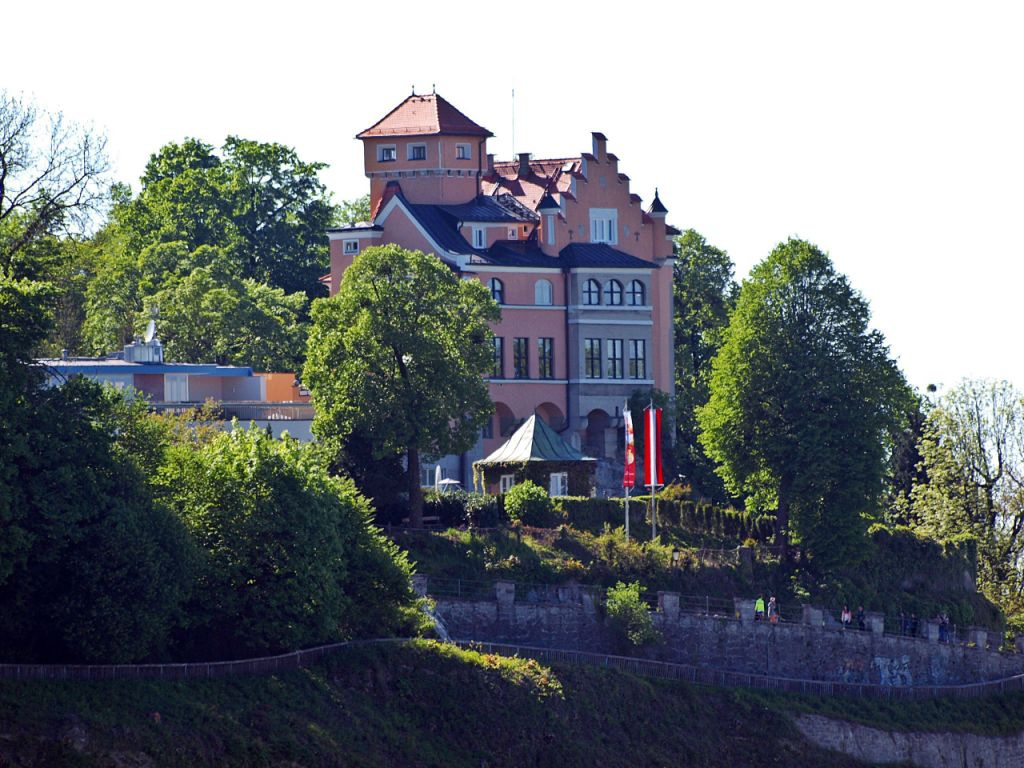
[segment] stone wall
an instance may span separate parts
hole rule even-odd
[[[906,763],[923,768],[1018,768],[1024,764],[1024,734],[1002,737],[988,737],[971,734],[890,732],[812,715],[801,715],[796,718],[797,729],[810,741],[824,748],[844,753],[870,764]]]
[[[1024,654],[1006,654],[971,646],[940,643],[924,638],[908,638],[882,634],[880,621],[875,632],[838,629],[812,624],[755,622],[680,612],[678,595],[662,592],[659,609],[652,616],[663,637],[663,643],[639,653],[655,659],[704,667],[780,677],[895,686],[954,685],[998,679],[1024,673]],[[561,589],[553,596],[516,595],[515,584],[499,581],[494,601],[437,600],[436,612],[453,638],[598,652],[621,652],[605,627],[598,595],[584,590]],[[812,621],[816,613],[811,610],[804,612]]]

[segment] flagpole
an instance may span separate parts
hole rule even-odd
[[[626,543],[630,541],[629,503],[630,487],[635,484],[635,457],[633,427],[628,401],[624,403],[623,412],[624,440],[624,449],[625,457],[623,483],[625,490],[625,514],[624,529]]]
[[[657,466],[656,462],[657,450],[655,443],[657,434],[656,423],[656,415],[652,398],[649,404],[648,415],[649,424],[648,429],[651,444],[646,446],[648,459],[651,464],[649,476],[651,481],[650,488],[651,519],[652,529],[651,540],[655,541],[657,537],[657,513],[655,491],[657,480]]]
[[[628,543],[630,539],[629,502],[629,488],[628,485],[625,489],[625,541]]]

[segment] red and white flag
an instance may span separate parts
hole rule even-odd
[[[644,430],[645,446],[644,477],[644,486],[654,487],[663,485],[663,476],[661,442],[662,408],[647,407],[644,411],[645,432]]]
[[[625,461],[623,483],[623,488],[629,488],[635,486],[635,476],[636,462],[634,432],[630,410],[624,409],[623,413],[625,434]]]

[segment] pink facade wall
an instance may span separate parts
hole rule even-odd
[[[411,202],[460,203],[472,198],[477,192],[477,172],[483,167],[481,158],[486,158],[486,143],[481,144],[480,137],[440,136],[431,136],[364,139],[364,168],[367,176],[371,178],[371,210],[375,209],[388,181],[397,180],[401,183],[403,192]],[[396,161],[378,161],[378,148],[383,145],[396,146]],[[411,144],[425,145],[426,156],[425,160],[408,160],[408,151]],[[467,159],[457,159],[457,144],[468,144],[471,156]],[[430,170],[430,175],[412,175],[412,171],[421,172]],[[374,174],[389,174],[388,179]]]

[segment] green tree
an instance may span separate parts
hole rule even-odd
[[[605,608],[610,627],[622,645],[629,645],[639,647],[659,641],[661,637],[659,632],[655,629],[647,606],[643,601],[640,594],[640,582],[634,582],[629,584],[619,581],[616,585],[607,589]]]
[[[550,527],[554,525],[556,520],[553,502],[546,490],[530,480],[526,480],[513,486],[505,495],[505,511],[513,521],[517,521],[525,525],[537,527]]]
[[[791,240],[778,246],[744,281],[723,342],[713,362],[709,402],[698,411],[701,443],[716,462],[729,493],[747,495],[750,506],[776,510],[778,540],[786,547],[790,534],[820,566],[853,559],[865,542],[866,514],[876,511],[884,490],[887,448],[910,399],[907,387],[879,332],[868,329],[869,307],[819,249],[805,241]]]
[[[145,300],[146,309],[141,318],[147,317],[149,310],[158,310],[161,321],[161,338],[168,358],[180,362],[215,362],[222,365],[248,365],[260,370],[298,370],[305,345],[305,325],[301,322],[308,301],[302,292],[286,295],[284,291],[250,279],[240,280],[226,277],[219,282],[208,267],[197,267],[186,277],[166,283],[166,287]]]
[[[256,427],[219,434],[202,446],[181,445],[173,448],[158,477],[164,493],[195,538],[202,553],[197,592],[189,607],[191,640],[184,650],[210,658],[280,651],[339,640],[370,632],[381,634],[395,628],[402,607],[411,604],[410,567],[402,553],[370,524],[371,510],[349,481],[327,475],[316,450],[290,439],[275,440]]]
[[[138,467],[118,452],[107,399],[97,385],[77,378],[60,387],[45,388],[38,368],[30,364],[31,352],[48,330],[46,287],[36,283],[0,279],[0,421],[4,426],[0,433],[0,546],[0,654],[9,659],[60,661],[132,661],[157,651],[173,625],[189,585],[189,546],[182,527],[152,496]]]
[[[471,448],[493,407],[482,376],[491,368],[491,332],[487,323],[499,320],[499,309],[481,282],[461,279],[435,256],[390,245],[365,249],[346,271],[337,297],[315,302],[303,379],[311,391],[316,410],[313,428],[319,438],[342,440],[356,432],[372,443],[374,457],[405,455],[411,523],[418,526],[422,521],[422,493],[420,487],[420,456],[437,457]]]
[[[350,226],[362,222],[369,222],[371,214],[369,194],[340,203],[334,208],[332,225],[337,227]]]
[[[733,279],[733,265],[726,252],[710,245],[700,233],[690,229],[675,239],[676,260],[674,268],[674,293],[676,453],[678,470],[704,495],[723,500],[724,488],[698,439],[696,410],[708,402],[711,362],[720,345],[738,289]]]
[[[85,233],[90,227],[93,214],[103,209],[107,199],[106,190],[109,165],[105,152],[106,139],[88,128],[66,121],[60,113],[52,114],[40,111],[35,105],[0,91],[0,270],[9,276],[35,278],[31,246],[43,237],[64,232]]]
[[[978,540],[978,581],[983,593],[1003,608],[1019,628],[1024,622],[1024,405],[1021,394],[1006,382],[966,380],[942,396],[928,416],[920,446],[926,478],[914,486],[912,516],[919,530],[942,541],[971,536]]]
[[[135,254],[156,243],[182,242],[188,254],[205,245],[220,249],[225,271],[283,289],[287,293],[302,291],[311,297],[323,294],[318,279],[328,267],[325,231],[332,221],[333,209],[317,175],[326,165],[301,161],[293,149],[281,145],[228,137],[219,155],[212,146],[193,139],[163,147],[148,163],[138,196],[119,205],[114,214],[129,238],[129,250]]]

